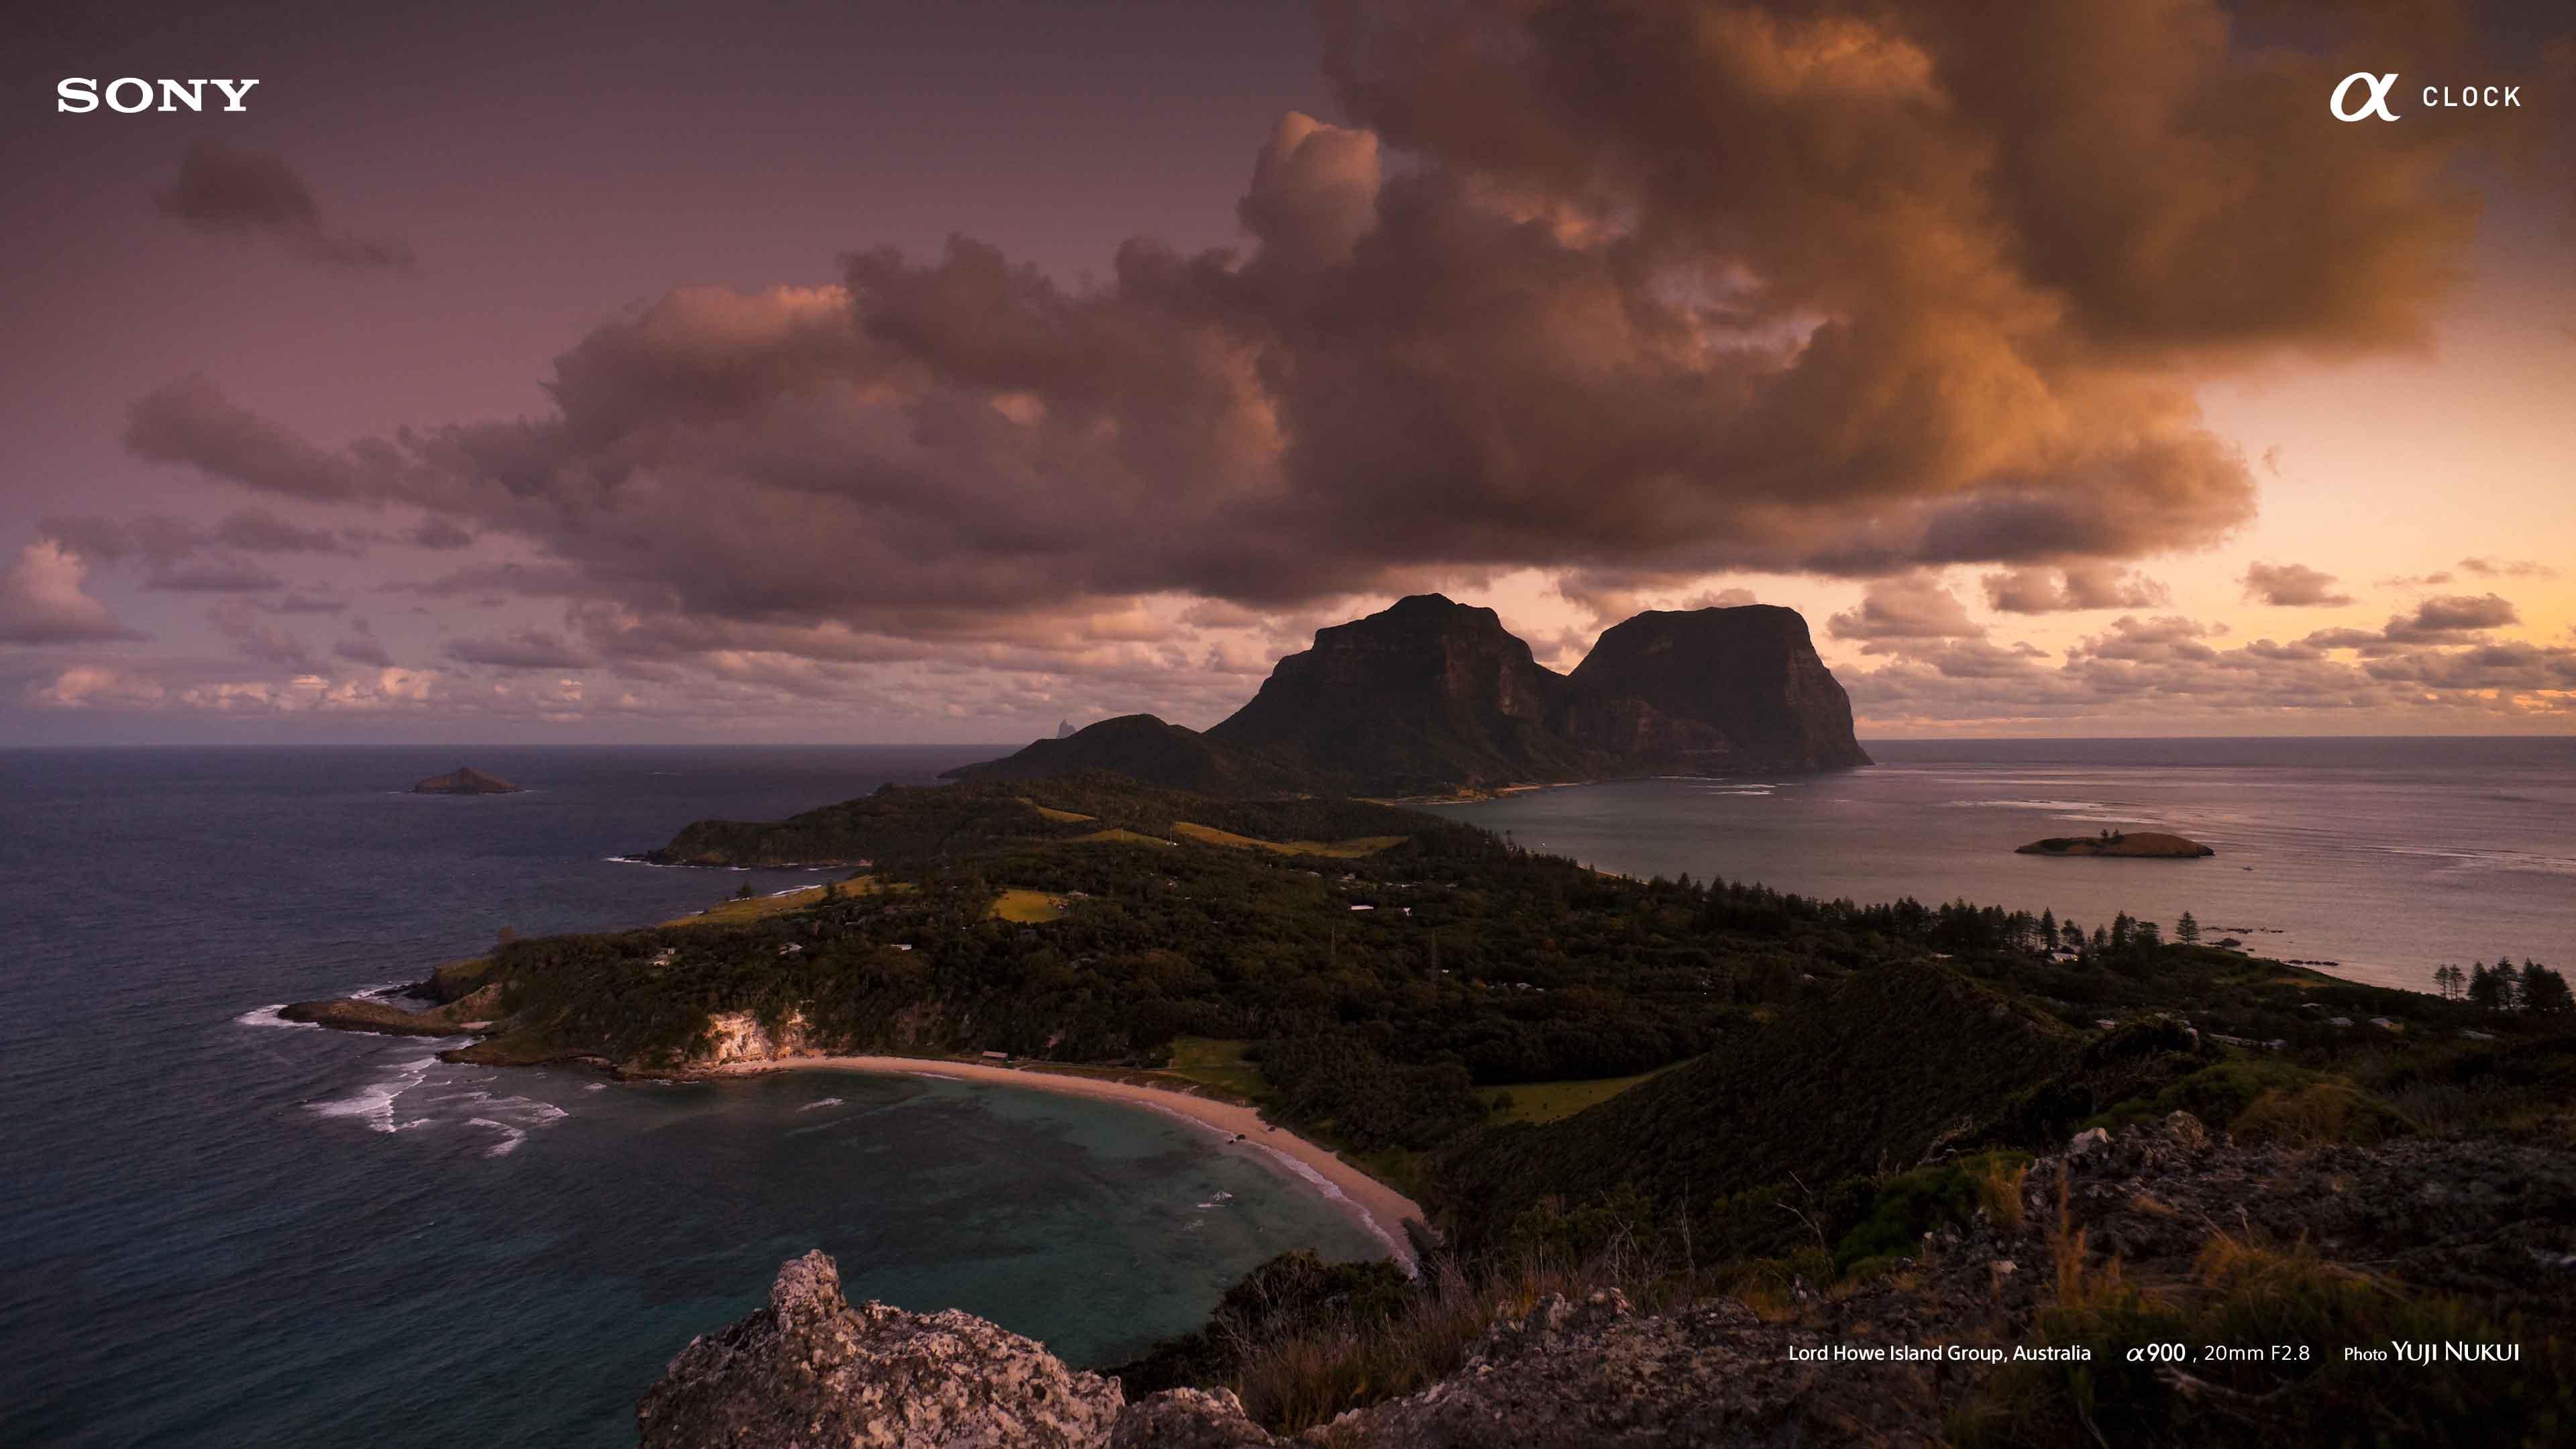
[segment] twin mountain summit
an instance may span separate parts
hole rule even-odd
[[[1399,796],[1626,776],[1826,770],[1872,763],[1854,737],[1849,698],[1814,650],[1806,623],[1794,609],[1763,605],[1643,612],[1607,630],[1570,675],[1545,668],[1492,610],[1425,593],[1405,598],[1379,613],[1317,631],[1311,649],[1282,658],[1251,702],[1203,733],[1143,713],[1118,717],[949,774],[964,779],[1033,779],[1101,769],[1162,787],[1219,797],[1291,792]]]

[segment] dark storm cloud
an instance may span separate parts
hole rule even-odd
[[[2253,480],[2193,400],[2203,380],[2282,352],[2341,354],[2418,342],[2471,221],[2446,178],[2460,132],[2427,124],[2356,135],[2326,118],[2323,99],[2379,22],[2320,7],[2301,50],[2254,45],[2208,0],[2122,8],[1912,6],[1444,3],[1327,6],[1333,75],[1353,128],[1290,117],[1254,156],[1241,251],[1187,255],[1138,239],[1099,284],[1068,288],[970,238],[929,259],[856,252],[835,288],[683,289],[597,328],[557,361],[550,415],[320,448],[192,377],[138,401],[126,437],[134,452],[287,497],[416,505],[458,529],[525,540],[545,561],[518,580],[593,603],[591,649],[683,616],[826,647],[847,637],[1079,643],[1082,620],[1150,595],[1193,595],[1269,612],[1449,573],[1541,567],[1607,580],[1799,569],[1902,579],[1928,565],[1997,564],[1999,608],[2147,608],[2162,596],[2117,561],[2215,541],[2252,516]],[[1861,610],[1852,638],[1973,638],[1962,616],[1911,636]]]
[[[2339,607],[2353,604],[2353,597],[2336,589],[2336,577],[2297,563],[2279,564],[2257,562],[2250,565],[2240,580],[2247,599],[2275,606],[2290,607]]]
[[[231,148],[213,140],[201,140],[186,153],[172,189],[154,194],[157,209],[196,230],[214,234],[258,234],[271,239],[300,260],[339,267],[409,269],[415,261],[409,248],[397,241],[368,239],[329,231],[307,185],[288,163],[275,155]]]

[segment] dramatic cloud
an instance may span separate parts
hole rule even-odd
[[[1889,641],[1975,638],[1984,636],[1985,629],[1973,621],[1957,598],[1929,575],[1874,582],[1857,608],[1832,615],[1827,631],[1837,639],[1871,641],[1873,646]]]
[[[2035,567],[1984,576],[1981,581],[1990,606],[2002,612],[2033,614],[2102,609],[2155,607],[2170,601],[2170,590],[2158,581],[2105,564],[2080,564],[2057,570]]]
[[[140,639],[144,636],[121,625],[106,605],[84,592],[86,565],[81,556],[54,539],[44,538],[24,545],[15,564],[0,576],[0,644],[68,644]]]
[[[556,361],[548,415],[321,446],[192,377],[138,400],[126,436],[134,452],[277,496],[421,509],[420,547],[494,539],[530,562],[459,570],[496,596],[544,593],[582,607],[553,657],[742,670],[755,655],[981,645],[1013,657],[1103,659],[1085,623],[1159,599],[1282,615],[1339,597],[1532,567],[1576,578],[1567,598],[1612,610],[1671,581],[1774,570],[1898,578],[1955,563],[2000,567],[1988,595],[2007,611],[2156,608],[2165,595],[2120,562],[2218,540],[2252,516],[2253,480],[2194,402],[2202,382],[2282,353],[2345,354],[2418,343],[2472,219],[2450,182],[2460,128],[2388,127],[2367,145],[2316,118],[2380,22],[2322,10],[2297,49],[2259,45],[2206,0],[2121,10],[1940,4],[1846,12],[1787,2],[1771,6],[1415,4],[1326,7],[1332,74],[1352,127],[1289,116],[1252,158],[1243,249],[1189,255],[1136,239],[1097,284],[1070,288],[964,237],[933,259],[857,251],[834,287],[677,291],[599,327]],[[1860,640],[1976,638],[1954,598],[1930,634],[1889,634],[1909,600],[1890,590],[1852,623]],[[225,215],[302,227],[311,203],[271,172]],[[684,653],[643,656],[644,642],[687,638]]]
[[[356,554],[361,551],[341,532],[297,525],[267,510],[254,508],[233,512],[210,527],[154,512],[123,520],[91,516],[50,516],[40,522],[41,537],[56,541],[87,559],[113,564],[139,558],[148,565],[144,586],[155,590],[204,593],[247,593],[283,588],[285,581],[249,554]],[[280,606],[292,610],[304,605],[291,599]]]
[[[237,150],[210,139],[200,141],[184,156],[174,188],[154,195],[157,208],[194,229],[213,234],[257,234],[270,238],[297,259],[323,265],[344,267],[410,269],[414,260],[410,249],[397,241],[373,240],[327,231],[316,201],[300,176],[282,159],[266,153]]]
[[[2257,562],[2250,565],[2241,579],[2247,599],[2275,606],[2292,607],[2339,607],[2353,604],[2353,597],[2336,589],[2336,577],[2297,563],[2279,564]]]
[[[333,455],[311,445],[286,428],[232,404],[208,379],[193,375],[149,392],[130,408],[124,440],[131,452],[153,461],[190,464],[209,474],[282,495],[325,501],[345,501],[384,491],[361,482],[355,454]],[[387,459],[392,451],[381,443],[365,449],[369,456]]]

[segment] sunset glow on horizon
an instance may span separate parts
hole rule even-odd
[[[1423,590],[1486,605],[1560,670],[1633,611],[1756,601],[1798,608],[1870,737],[2572,733],[2576,716],[2576,29],[2520,7],[2171,3],[1996,21],[1985,6],[1327,4],[788,6],[754,20],[650,6],[622,20],[527,16],[503,5],[231,28],[201,15],[65,17],[9,58],[7,269],[16,281],[0,471],[0,742],[1009,742],[1132,711],[1207,726],[1315,630]],[[258,76],[239,113],[56,111],[58,77]],[[2399,71],[2398,122],[2337,120],[2327,95],[2357,71]],[[2519,84],[2518,109],[2425,110],[2416,79]]]

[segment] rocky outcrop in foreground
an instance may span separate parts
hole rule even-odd
[[[1934,1369],[1892,1368],[1866,1375],[1790,1358],[1791,1346],[1813,1350],[1829,1340],[1815,1330],[1768,1323],[1727,1299],[1668,1315],[1636,1314],[1615,1290],[1575,1303],[1557,1294],[1490,1328],[1457,1373],[1420,1394],[1348,1414],[1293,1441],[1254,1425],[1232,1392],[1178,1388],[1127,1404],[1118,1380],[1069,1369],[1037,1343],[957,1310],[922,1316],[872,1302],[852,1307],[841,1296],[835,1264],[818,1250],[784,1265],[767,1308],[684,1349],[638,1409],[643,1449],[923,1449],[994,1445],[1120,1449],[1254,1449],[1258,1446],[1478,1446],[1508,1443],[1519,1449],[1647,1448],[1866,1441],[1890,1445],[1931,1444],[1946,1387]],[[1982,1301],[1994,1279],[1982,1257],[1962,1279]],[[1874,1309],[1883,1327],[1906,1318],[1883,1303]]]
[[[2122,1262],[2143,1281],[2186,1283],[2215,1232],[2315,1251],[2424,1290],[2471,1294],[2513,1313],[2529,1338],[2568,1332],[2576,1296],[2576,1154],[2524,1144],[2425,1140],[2302,1149],[2232,1143],[2179,1111],[2158,1123],[2081,1134],[2061,1154],[2031,1164],[2016,1213],[1936,1230],[1887,1273],[1820,1292],[1801,1283],[1767,1313],[1725,1297],[1650,1315],[1608,1290],[1578,1302],[1553,1293],[1490,1326],[1455,1371],[1428,1387],[1283,1440],[1250,1421],[1231,1392],[1180,1388],[1127,1404],[1118,1380],[1070,1370],[1036,1343],[957,1311],[921,1316],[876,1304],[846,1305],[831,1260],[812,1252],[783,1269],[768,1308],[684,1350],[638,1411],[646,1449],[755,1449],[1009,1445],[1208,1449],[1309,1445],[1338,1449],[1665,1449],[1808,1445],[1932,1446],[1978,1397],[2013,1345],[2034,1344],[2053,1295],[2051,1261]],[[1973,1351],[1926,1361],[1830,1362],[1828,1350],[1847,1344],[1964,1345]],[[2173,1369],[2176,1392],[2224,1396],[2229,1390]]]
[[[1069,1369],[1037,1343],[958,1310],[920,1316],[874,1302],[847,1304],[833,1260],[816,1250],[783,1266],[766,1307],[717,1334],[694,1339],[637,1409],[643,1449],[737,1446],[741,1449],[1007,1445],[1060,1449],[1103,1444],[1123,1404],[1118,1381]]]

